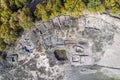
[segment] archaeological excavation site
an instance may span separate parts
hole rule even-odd
[[[120,78],[120,63],[119,65],[120,57],[120,53],[119,55],[120,49],[120,20],[118,19],[105,14],[99,15],[89,15],[85,14],[87,15],[81,16],[78,18],[73,18],[67,15],[59,16],[46,22],[41,21],[37,21],[32,29],[29,31],[24,32],[20,39],[16,42],[14,46],[10,48],[11,49],[7,51],[7,57],[3,56],[6,58],[6,61],[1,62],[0,69],[0,80],[119,80]]]

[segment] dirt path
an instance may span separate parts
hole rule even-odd
[[[31,12],[33,12],[34,11],[36,6],[38,3],[41,3],[45,0],[31,0],[30,4],[27,6],[29,7]]]

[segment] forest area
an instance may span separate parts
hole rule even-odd
[[[72,17],[76,18],[85,13],[86,12],[90,12],[94,14],[99,13],[106,12],[106,11],[115,15],[118,14],[120,14],[120,0],[45,0],[41,3],[39,3],[36,5],[36,9],[32,12],[27,5],[30,3],[30,0],[1,0],[0,3],[0,51],[2,51],[6,49],[9,49],[9,45],[10,47],[12,43],[13,45],[14,43],[20,36],[21,31],[28,30],[34,25],[34,21],[37,20],[48,21],[48,20],[53,18],[57,16],[64,15],[70,15]]]

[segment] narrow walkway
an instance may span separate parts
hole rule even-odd
[[[109,66],[97,65],[96,66],[104,68],[115,69],[120,70],[120,68],[113,67]]]
[[[45,0],[31,0],[30,4],[28,6],[31,12],[34,12],[37,4],[40,3],[41,3]]]

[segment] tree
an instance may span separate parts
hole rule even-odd
[[[54,4],[53,4],[50,17],[51,19],[55,17],[60,15],[60,9],[58,9],[58,7]],[[59,11],[58,12],[58,10],[59,10]]]
[[[20,26],[26,30],[30,29],[33,25],[33,21],[31,17],[30,18],[29,14],[27,14],[24,10],[23,8],[22,10],[20,10],[18,11],[18,15],[17,16],[19,21],[18,21]],[[26,12],[28,10],[26,7]]]
[[[19,32],[17,32],[18,30],[22,28],[27,29],[32,27],[33,25],[32,16],[31,18],[31,13],[28,8],[23,7],[26,5],[27,1],[28,0],[1,0],[0,3],[1,7],[0,5],[0,18],[1,16],[0,23],[0,51],[6,47],[6,46],[11,44],[15,42],[17,39]]]
[[[96,13],[97,12],[101,12],[105,11],[105,8],[103,4],[102,5],[102,0],[89,0],[88,4],[87,5],[88,10],[90,10],[90,12]]]
[[[5,44],[3,40],[3,39],[0,38],[0,51],[1,51],[5,48]]]
[[[20,28],[19,22],[19,18],[16,16],[18,16],[18,12],[14,12],[12,15],[11,19],[9,21],[10,26],[14,31],[18,31],[16,30]]]
[[[47,3],[46,7],[45,8],[47,12],[50,11],[53,5],[52,0],[48,0]]]
[[[27,0],[8,0],[8,4],[10,8],[14,11],[16,11],[20,8],[24,7],[27,3]]]
[[[6,1],[7,0],[1,0],[0,3],[0,8],[3,10],[8,10],[9,9],[7,4]]]
[[[63,6],[61,9],[61,14],[65,15],[67,12],[67,11]]]
[[[36,7],[36,9],[34,13],[34,14],[37,18],[38,19],[40,20],[41,19],[44,21],[48,21],[48,17],[49,19],[46,9],[45,11],[45,7],[41,4],[38,4]]]
[[[111,13],[115,14],[119,14],[120,12],[120,0],[105,0],[105,5],[106,9],[110,10]]]
[[[69,0],[66,0],[65,4],[65,8],[67,12],[67,14],[73,17],[77,17],[83,13],[86,9],[86,7],[82,0],[74,0],[76,1],[72,0],[73,1]]]
[[[31,14],[28,8],[23,8],[19,10],[17,11],[19,12],[14,12],[12,15],[11,19],[9,21],[10,27],[15,31],[16,31],[22,27],[22,28],[26,29],[26,30],[31,28],[33,26],[33,22],[32,19]]]
[[[53,5],[51,9],[50,19],[51,17],[51,19],[55,17],[60,15],[61,14],[61,10],[62,6],[60,0],[55,0],[55,3],[53,0]]]
[[[0,38],[4,39],[3,40],[6,44],[10,44],[14,42],[17,38],[17,36],[16,32],[15,32],[10,28],[8,23],[4,23],[6,24],[2,24],[1,28],[0,26],[0,31],[1,35],[0,33]]]
[[[1,19],[2,23],[4,23],[8,22],[9,18],[10,19],[12,12],[11,10],[5,10],[1,12]]]

